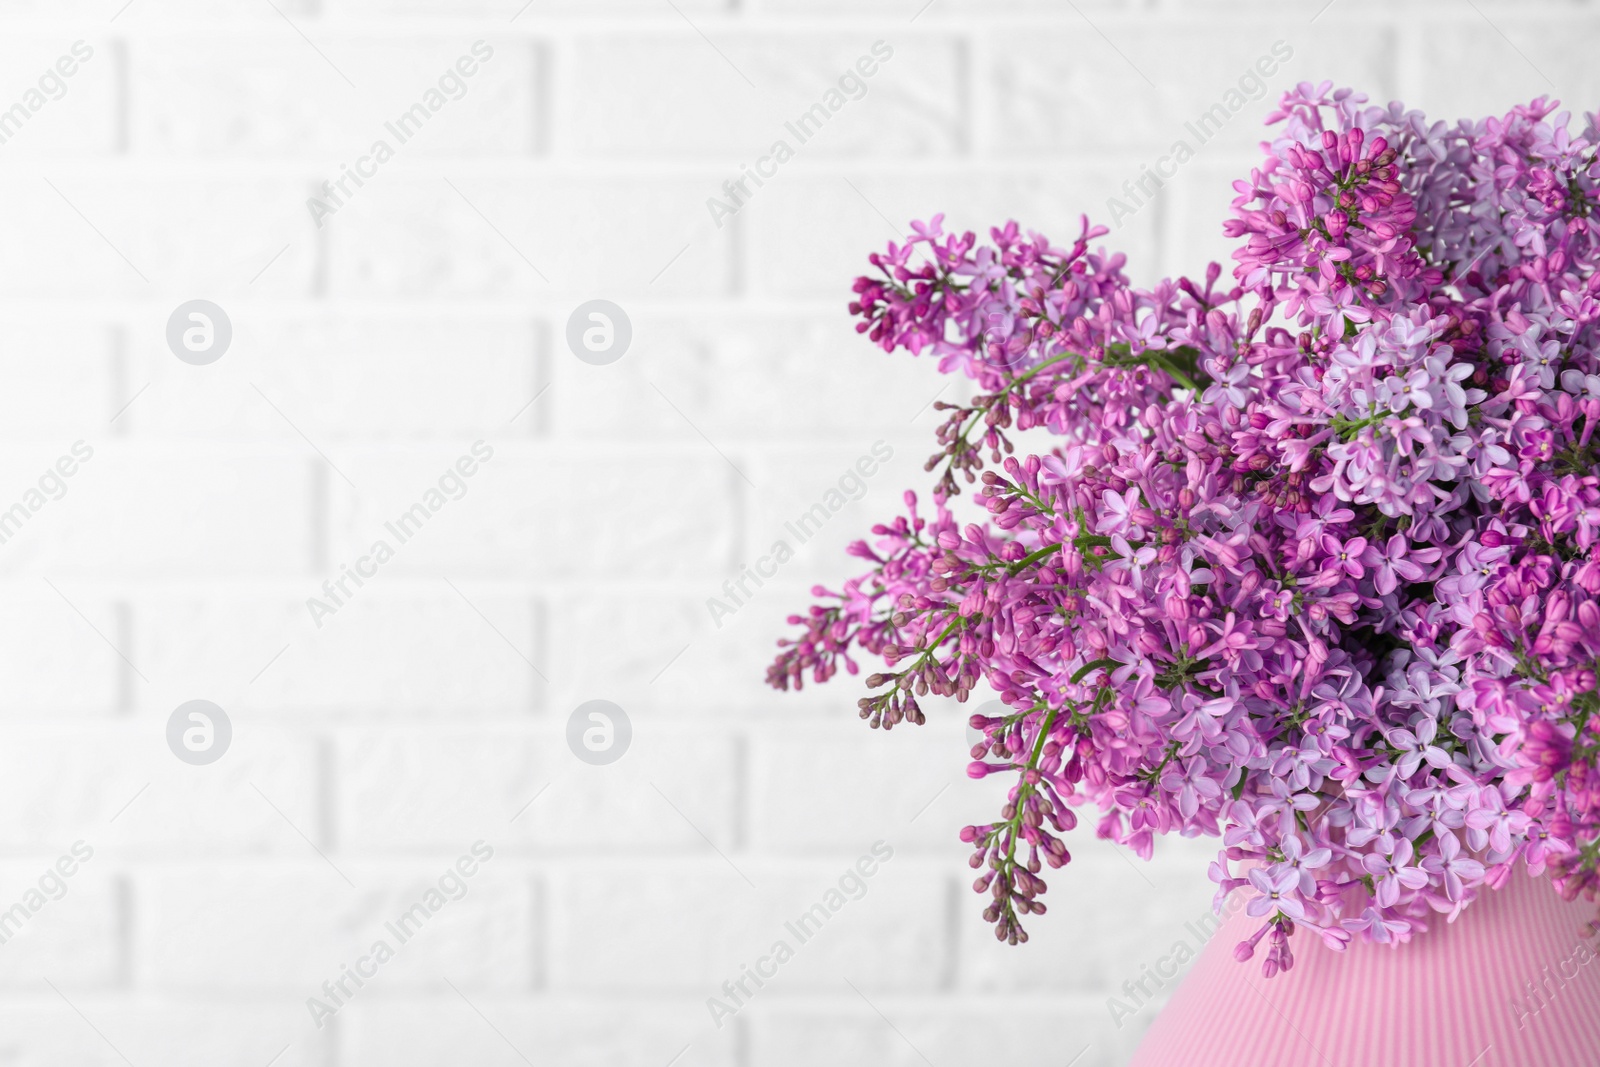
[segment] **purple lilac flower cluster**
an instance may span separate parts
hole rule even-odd
[[[858,670],[851,647],[884,660],[859,708],[874,728],[922,722],[928,693],[965,700],[985,681],[1007,710],[970,719],[983,733],[968,774],[1012,776],[998,820],[962,830],[998,939],[1025,942],[1022,916],[1045,912],[1043,871],[1071,860],[1060,835],[1094,812],[1097,833],[1149,857],[1156,834],[1219,835],[1218,898],[1242,887],[1261,928],[1236,951],[1242,961],[1263,950],[1267,976],[1292,966],[1291,935],[1303,927],[1336,950],[1356,936],[1397,945],[1512,877],[1518,861],[1571,897],[1600,888],[1600,446],[1594,439],[1600,408],[1597,117],[1587,115],[1580,132],[1544,98],[1495,117],[1450,125],[1331,86],[1302,84],[1283,98],[1264,163],[1239,182],[1224,233],[1237,242],[1232,285],[1219,286],[1221,267],[1142,290],[1129,283],[1121,257],[1090,249],[1107,230],[1085,222],[1069,248],[1007,224],[984,246],[933,221],[871,260],[878,273],[855,282],[857,327],[884,349],[928,353],[973,381],[971,401],[942,404],[931,513],[908,491],[905,512],[851,548],[871,568],[812,606],[768,673],[779,689]],[[960,523],[955,498],[966,483],[987,519]]]

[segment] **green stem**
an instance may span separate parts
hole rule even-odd
[[[996,393],[991,396],[987,403],[976,409],[970,421],[961,431],[959,439],[964,441],[976,424],[1001,398],[1007,395],[1018,386],[1024,384],[1041,372],[1051,366],[1078,355],[1077,353],[1067,351],[1040,363],[1023,374],[1014,378]]]
[[[1158,355],[1154,355],[1150,357],[1152,364],[1170,376],[1181,386],[1196,394],[1200,392],[1198,386],[1181,370],[1172,362]]]
[[[1026,764],[1019,786],[1015,815],[1006,825],[1011,834],[1004,861],[1005,865],[1014,866],[1016,845],[1021,836],[1020,829],[1023,814],[1026,809],[1025,801],[1037,790],[1037,786],[1027,781],[1026,772],[1036,769],[1047,737],[1061,708],[1045,708],[1046,713],[1042,721]]]
[[[1034,564],[1061,550],[1062,544],[1056,543],[1039,549],[1013,564],[1009,567],[1009,573],[1014,575]]]

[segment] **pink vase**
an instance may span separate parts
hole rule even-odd
[[[1129,1067],[1600,1067],[1600,944],[1585,926],[1596,914],[1594,903],[1562,901],[1544,878],[1530,878],[1520,868],[1502,890],[1486,890],[1451,924],[1438,915],[1427,931],[1399,948],[1357,941],[1342,953],[1329,951],[1308,932],[1294,934],[1295,964],[1291,971],[1264,980],[1258,957],[1242,964],[1233,957],[1234,947],[1262,925],[1240,908],[1221,925],[1148,1033]]]

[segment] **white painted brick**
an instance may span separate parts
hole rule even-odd
[[[866,895],[848,902],[805,942],[791,941],[797,957],[783,966],[769,990],[776,999],[793,995],[820,994],[842,998],[850,992],[839,984],[846,979],[867,993],[930,993],[947,986],[956,959],[949,934],[954,881],[936,865],[918,864],[896,848],[895,859],[881,864],[867,881]],[[843,880],[867,850],[862,847],[837,852],[834,864],[820,858],[809,863],[807,872],[774,884],[775,880],[757,881],[777,900],[785,920],[793,921],[832,889],[856,884]],[[738,964],[771,946],[758,937],[755,945],[737,954]],[[773,936],[779,938],[790,932],[782,923]]]
[[[749,694],[750,687],[734,685],[734,679],[716,672],[723,679],[714,687],[706,687],[704,664],[682,670],[697,644],[704,646],[712,628],[703,605],[692,597],[624,591],[593,591],[562,596],[552,602],[552,662],[562,666],[552,681],[552,691],[558,708],[573,706],[592,695],[594,686],[602,682],[608,695],[624,705],[645,699],[669,712],[691,717],[730,704],[745,710],[739,696]]]
[[[312,179],[247,178],[226,182],[193,178],[151,179],[97,165],[82,164],[71,170],[28,179],[12,178],[0,184],[5,196],[37,206],[37,210],[17,213],[10,238],[0,250],[0,272],[15,280],[9,295],[15,298],[73,296],[87,289],[102,297],[157,299],[162,306],[150,309],[141,327],[163,337],[168,316],[177,303],[200,296],[211,299],[248,293],[255,297],[306,293],[310,288],[315,260],[314,229],[304,204]],[[262,271],[281,250],[282,256],[262,275]]]
[[[136,335],[129,380],[149,387],[117,422],[125,432],[138,436],[202,439],[278,439],[293,430],[283,421],[286,413],[317,442],[329,441],[502,435],[519,407],[538,392],[539,326],[527,318],[440,317],[399,311],[392,315],[285,317],[279,309],[259,304],[234,304],[228,310],[235,336],[228,352],[216,363],[196,368],[173,357],[163,332],[143,330]]]
[[[722,584],[739,574],[733,566],[693,583],[699,588],[683,595],[606,589],[554,601],[550,610],[551,663],[559,665],[550,678],[550,701],[558,710],[593,697],[595,680],[605,680],[605,691],[624,705],[638,701],[674,717],[783,726],[791,718],[818,715],[854,723],[864,675],[841,674],[827,685],[783,693],[766,685],[766,669],[779,651],[776,641],[798,632],[786,617],[807,610],[815,599],[810,591],[812,582],[837,582],[838,566],[819,553],[807,564],[796,563],[729,616],[718,609],[715,619],[706,601],[713,597],[729,606]]]
[[[57,577],[112,572],[128,575],[300,572],[309,562],[312,549],[309,510],[315,455],[310,459],[147,452],[100,440],[92,445],[94,454],[67,483],[66,494],[37,510],[0,552],[0,568],[35,567]],[[22,498],[48,464],[8,457],[0,465],[5,507]]]
[[[800,1064],[826,1062],[831,1064],[872,1065],[891,1064],[908,1067],[913,1061],[920,1062],[917,1047],[908,1045],[870,1007],[857,998],[856,1003],[840,1002],[814,1006],[810,1010],[754,1007],[750,1010],[755,1054],[763,1064]]]
[[[951,16],[992,15],[1062,15],[1062,8],[1051,0],[931,0],[832,0],[752,0],[752,5],[763,14],[787,15],[872,17],[897,28],[903,22],[914,20],[919,28],[930,29],[952,21]],[[1082,6],[1092,10],[1122,10],[1133,6],[1129,0],[1089,0]],[[1074,17],[1067,8],[1068,17]]]
[[[184,687],[164,705],[141,717],[141,728],[131,744],[141,756],[148,789],[131,802],[104,835],[116,848],[172,856],[268,854],[290,863],[315,854],[305,837],[325,845],[316,740],[263,725],[224,698],[216,701],[230,717],[232,736],[227,752],[214,764],[194,767],[183,764],[168,750],[165,733],[168,720],[175,708],[190,699],[207,698],[207,691]]]
[[[245,1005],[210,1002],[201,1011],[190,1005],[152,1003],[148,998],[63,988],[70,1004],[48,989],[22,997],[8,997],[0,1013],[0,1055],[17,1064],[71,1064],[75,1067],[127,1067],[127,1063],[191,1062],[223,1067],[257,1067],[279,1057],[273,1067],[322,1067],[333,1047],[327,1031],[318,1034],[309,1024],[303,1011],[298,1017],[280,1000]]]
[[[733,539],[732,489],[737,473],[708,446],[687,446],[645,454],[594,456],[571,450],[500,443],[471,481],[466,495],[449,503],[397,551],[385,571],[461,580],[493,575],[587,576],[613,579],[677,577],[721,572]],[[385,535],[385,526],[417,502],[464,449],[451,452],[439,448],[401,463],[394,452],[352,457],[348,470],[361,491],[353,494],[341,482],[334,486],[334,558],[345,558]]]
[[[495,857],[465,881],[465,894],[449,900],[404,942],[386,928],[421,899],[474,843],[465,840],[457,850],[396,865],[339,863],[356,888],[352,889],[325,863],[281,863],[265,869],[236,866],[168,869],[142,880],[135,890],[142,906],[140,937],[146,952],[137,972],[139,981],[163,988],[192,991],[215,988],[283,992],[301,1002],[384,939],[396,954],[354,998],[360,1001],[419,987],[447,991],[446,978],[467,989],[515,989],[530,983],[534,948],[531,920],[532,877]]]
[[[1161,193],[1166,210],[1174,221],[1172,241],[1175,259],[1187,265],[1185,273],[1193,277],[1203,277],[1204,265],[1214,261],[1222,265],[1222,279],[1233,279],[1236,263],[1231,254],[1239,244],[1223,236],[1223,222],[1230,216],[1228,207],[1233,195],[1232,182],[1249,172],[1216,160],[1198,160],[1181,172]]]
[[[825,685],[816,685],[807,677],[803,691],[779,691],[766,685],[766,672],[780,651],[778,639],[792,639],[800,629],[786,621],[790,615],[805,615],[815,600],[808,586],[797,581],[762,591],[762,598],[741,608],[733,619],[723,618],[724,627],[692,645],[682,658],[683,674],[676,664],[660,684],[673,677],[677,684],[689,684],[697,671],[728,678],[727,686],[745,700],[745,714],[757,714],[777,723],[809,713],[852,722],[857,719],[857,701],[862,694],[861,677],[843,673]],[[836,581],[838,572],[832,572],[823,580]],[[702,604],[699,611],[709,617],[709,608]],[[806,570],[795,575],[804,581]],[[750,695],[741,696],[747,687]]]
[[[918,849],[938,855],[953,875],[963,874],[966,851],[957,838],[961,825],[995,819],[1005,796],[990,783],[973,783],[964,775],[970,756],[964,730],[955,730],[948,715],[945,728],[901,725],[886,733],[857,720],[765,731],[751,746],[751,820],[753,845],[776,852],[836,850],[870,832],[886,837],[900,850]],[[836,678],[834,696],[854,700],[867,692],[858,678]],[[825,765],[843,786],[816,789],[817,768]],[[792,798],[804,794],[810,799],[805,806],[795,805]]]
[[[1135,155],[1118,180],[1139,178],[1139,162],[1153,164],[1180,139],[1199,154],[1232,153],[1252,158],[1257,144],[1267,136],[1261,121],[1275,108],[1278,96],[1301,80],[1334,79],[1336,84],[1355,86],[1378,102],[1387,102],[1395,92],[1393,38],[1383,27],[1318,25],[1308,32],[1302,22],[1285,20],[1246,34],[1212,24],[1184,23],[1165,16],[1099,23],[1110,44],[1085,22],[995,44],[985,72],[995,109],[981,143],[986,151],[1007,155],[1038,154],[1079,158],[1087,150],[1122,149]],[[1216,135],[1204,129],[1205,143],[1185,127],[1213,105],[1241,103]],[[1274,59],[1270,50],[1280,39],[1294,54],[1285,63]],[[1265,55],[1274,73],[1262,79],[1254,65]],[[1090,214],[1105,222],[1098,200]],[[1232,101],[1224,99],[1230,88],[1238,94]]]
[[[1324,16],[1340,21],[1354,21],[1351,15],[1361,15],[1375,20],[1388,22],[1403,21],[1416,25],[1448,24],[1459,13],[1447,2],[1440,0],[1339,0],[1338,7],[1327,10]],[[1514,0],[1493,0],[1479,5],[1480,9],[1493,18],[1520,12],[1558,12],[1571,13],[1592,6],[1591,0],[1528,0],[1527,4]],[[1215,14],[1229,0],[1164,0],[1164,6],[1174,10],[1191,10]],[[1250,0],[1245,6],[1265,7],[1270,5]]]
[[[758,1004],[749,1009],[753,1060],[767,1067],[826,1063],[852,1067],[926,1067],[926,1063],[1059,1062],[1078,1067],[1114,1067],[1126,1063],[1133,1046],[1128,1031],[1120,1035],[1098,1018],[1094,1007],[1057,1001],[990,1002],[953,998],[905,998],[873,997],[869,1004],[846,988],[850,1000],[792,1008]],[[1026,1023],[1001,1021],[1022,1018]]]
[[[715,621],[706,601],[713,596],[728,605],[721,583],[736,576],[734,567],[697,583],[702,588],[684,596],[618,591],[558,599],[551,608],[552,663],[563,665],[551,678],[552,706],[567,709],[594,695],[594,680],[604,679],[605,691],[625,707],[637,702],[699,720],[703,728],[717,722],[737,726],[752,722],[783,729],[794,720],[822,716],[853,729],[857,721],[856,701],[864,694],[861,675],[842,674],[826,685],[813,685],[808,678],[802,692],[781,692],[766,686],[766,670],[779,651],[776,641],[797,632],[786,620],[790,614],[804,613],[815,599],[809,592],[813,580],[834,583],[849,560],[819,555],[775,584],[771,582],[730,617],[719,612]],[[867,673],[874,669],[869,660],[861,660]],[[868,740],[851,732],[856,744]]]
[[[139,666],[153,677],[183,680],[194,692],[219,694],[214,698],[241,712],[259,712],[276,718],[310,716],[314,722],[354,715],[471,717],[521,715],[541,704],[544,684],[517,651],[531,659],[538,655],[534,607],[528,600],[498,595],[475,598],[474,603],[494,620],[498,635],[446,585],[433,582],[425,589],[383,573],[360,589],[346,583],[357,595],[316,626],[306,602],[314,596],[327,605],[320,582],[338,571],[332,569],[303,579],[279,596],[202,597],[142,599],[135,615]]]
[[[533,1062],[580,1064],[666,1063],[682,1052],[674,1067],[731,1067],[740,1062],[732,1043],[706,1037],[694,1029],[706,1015],[701,1001],[688,999],[598,997],[585,1000],[553,1000],[481,995],[464,1004],[460,998],[352,1006],[347,1030],[352,1062],[397,1067],[428,1067],[443,1062],[515,1062],[518,1054]]]
[[[171,711],[196,693],[178,686],[180,694],[134,723],[124,721],[88,729],[32,727],[16,729],[17,745],[4,753],[5,769],[0,794],[13,815],[4,828],[5,845],[48,850],[81,838],[106,856],[153,853],[167,855],[225,852],[269,852],[291,859],[312,853],[295,828],[311,836],[319,833],[317,770],[314,747],[309,739],[258,726],[246,715],[232,715],[233,739],[227,753],[214,764],[194,768],[179,761],[167,747],[166,728]]]
[[[36,858],[8,860],[0,869],[0,915],[7,938],[0,950],[0,988],[10,994],[23,987],[48,993],[47,981],[70,988],[108,988],[120,980],[124,967],[122,880],[115,870],[106,868],[106,859],[94,856],[82,864],[71,856],[73,840],[62,840],[55,852],[40,852]]]
[[[7,318],[0,327],[10,342],[0,354],[0,373],[9,387],[0,393],[0,434],[8,438],[58,442],[65,447],[80,437],[101,435],[118,403],[111,375],[111,354],[119,334],[112,323],[76,320],[44,313],[28,319]]]
[[[891,860],[866,881],[866,894],[848,901],[803,942],[785,926],[821,900],[871,844],[864,840],[858,849],[813,861],[803,870],[740,862],[756,889],[715,857],[696,868],[631,872],[624,880],[601,866],[563,877],[553,891],[553,912],[566,918],[553,930],[551,988],[558,990],[676,991],[720,996],[720,986],[785,939],[795,955],[761,993],[761,1000],[838,989],[842,973],[864,989],[929,990],[937,984],[949,950],[943,931],[949,883],[929,869],[907,870],[903,858]]]
[[[560,598],[552,604],[552,662],[562,666],[550,680],[554,707],[567,709],[594,695],[594,686],[603,680],[605,691],[626,707],[636,703],[659,709],[665,714],[699,720],[708,715],[735,721],[817,707],[810,690],[800,699],[781,696],[764,685],[765,668],[777,637],[784,632],[783,615],[804,601],[804,590],[792,586],[764,591],[764,599],[741,610],[718,629],[705,603],[708,597],[721,594],[721,582],[735,573],[731,565],[694,583],[701,587],[688,596],[626,591],[600,591]]]
[[[40,179],[29,181],[14,178],[0,184],[10,202],[34,204],[35,210],[16,213],[9,229],[9,238],[0,248],[0,272],[11,281],[11,296],[26,298],[73,295],[85,288],[99,294],[127,295],[144,288],[146,283],[119,256],[115,249],[128,246],[135,224],[121,211],[105,206],[103,189],[92,197],[66,179],[53,181],[61,195]],[[95,227],[74,212],[74,205],[87,219],[99,218],[104,227]],[[95,232],[96,228],[112,243],[109,248]]]
[[[383,39],[317,32],[315,50],[280,21],[275,29],[221,37],[214,29],[142,41],[131,53],[132,91],[149,105],[138,109],[131,147],[138,154],[185,156],[310,157],[318,165],[318,179],[339,179],[341,162],[351,167],[381,139],[399,157],[511,156],[533,152],[540,138],[535,49],[528,41],[484,41],[490,57],[482,62],[471,49],[479,38],[450,34],[431,39]],[[386,127],[420,102],[429,113],[419,130],[402,126],[404,138]],[[463,77],[455,65],[464,57],[472,74]],[[203,95],[188,91],[198,83],[209,88]]]
[[[100,0],[11,0],[0,11],[5,18],[26,21],[38,20],[54,22],[62,20],[91,23],[101,30],[109,20],[119,29],[131,29],[159,20],[198,20],[214,24],[270,20],[280,27],[283,22],[269,10],[264,16],[259,6],[248,0],[170,0],[157,8],[140,0],[109,7]],[[274,0],[274,4],[287,15],[301,16],[315,14],[319,0]]]
[[[104,501],[102,489],[108,479],[96,477],[95,460],[104,461],[109,451],[106,441],[96,436],[94,444],[81,437],[74,441],[64,435],[49,445],[31,441],[27,446],[13,448],[0,462],[0,535],[5,539],[0,546],[0,569],[13,576],[42,564],[58,567],[78,556],[86,531],[70,531],[72,515],[92,514],[97,504],[93,499],[85,508],[78,503],[86,496]],[[49,588],[33,580],[37,589]]]
[[[585,37],[575,44],[571,126],[573,148],[581,153],[609,156],[691,155],[725,160],[728,179],[740,178],[739,162],[753,166],[780,141],[797,157],[947,156],[959,152],[966,142],[964,50],[959,40],[946,35],[906,34],[869,27],[847,37],[789,33],[757,36],[711,31],[711,44],[686,28],[682,34],[634,34]],[[633,78],[656,84],[659,91],[640,97]],[[825,110],[804,126],[799,119],[820,102]],[[722,197],[718,179],[704,195]],[[793,160],[761,167],[791,166]]]
[[[888,355],[857,334],[841,303],[832,304],[825,315],[632,316],[634,338],[629,355],[616,365],[594,367],[577,360],[557,339],[550,410],[551,432],[562,438],[592,440],[698,439],[695,426],[712,436],[803,439],[846,434],[871,442],[875,428],[903,428],[924,398],[918,394],[935,390],[933,369],[901,354]],[[844,379],[858,384],[842,392],[837,384]]]
[[[363,298],[501,298],[555,295],[585,300],[602,293],[613,298],[648,293],[653,298],[719,295],[730,290],[732,265],[727,237],[712,230],[705,213],[706,180],[683,177],[643,179],[605,176],[574,177],[535,171],[517,179],[439,175],[431,179],[409,177],[397,160],[394,174],[381,174],[325,224],[330,251],[330,289],[337,296]]]
[[[958,910],[963,965],[959,978],[961,988],[988,993],[1046,989],[1108,995],[1168,954],[1178,940],[1186,940],[1193,951],[1201,943],[1185,924],[1197,923],[1209,914],[1215,886],[1202,874],[1219,847],[1215,841],[1190,841],[1175,837],[1157,842],[1156,855],[1149,863],[1094,836],[1095,811],[1080,811],[1080,826],[1064,839],[1074,859],[1066,867],[1041,874],[1050,888],[1043,898],[1050,911],[1026,920],[1030,943],[1014,947],[997,941],[980,915],[985,901],[963,884]],[[963,883],[972,876],[963,866]]]
[[[477,832],[507,849],[556,849],[586,853],[615,849],[711,855],[708,839],[724,850],[736,848],[738,753],[733,742],[662,726],[650,706],[618,702],[631,719],[632,739],[626,754],[614,764],[595,767],[580,762],[566,746],[567,707],[543,729],[458,732],[389,730],[348,734],[339,740],[339,839],[353,848],[395,850],[438,849]]]
[[[757,486],[745,534],[746,556],[739,563],[756,563],[758,555],[774,556],[778,541],[788,545],[795,557],[778,572],[790,581],[822,580],[829,588],[838,589],[838,579],[866,572],[871,564],[845,553],[850,544],[859,540],[875,541],[871,528],[907,513],[903,496],[908,487],[918,491],[919,513],[930,516],[932,476],[921,469],[932,449],[926,430],[906,425],[887,439],[862,437],[852,446],[843,442],[803,450],[771,449],[750,474]],[[937,386],[929,382],[923,396],[908,391],[895,408],[912,408],[933,395]],[[758,591],[763,599],[769,596],[764,588]]]
[[[497,23],[515,18],[515,25],[521,27],[538,26],[551,16],[638,15],[661,17],[660,7],[649,0],[540,0],[519,10],[522,0],[516,5],[508,5],[492,0],[322,0],[329,11],[344,16],[370,18],[421,17],[468,18],[472,19],[491,18]],[[712,12],[729,10],[729,0],[674,0],[680,8],[689,12]]]
[[[125,665],[72,608],[39,579],[30,577],[7,583],[0,610],[0,645],[15,652],[0,661],[0,713],[14,721],[35,721],[63,715],[104,716],[119,704]],[[77,608],[106,631],[116,633],[117,609],[99,596],[78,598]],[[0,546],[0,558],[12,546]]]
[[[0,828],[6,847],[48,853],[52,860],[58,850],[81,838],[98,847],[125,837],[112,820],[153,778],[158,746],[172,766],[179,766],[154,729],[142,733],[122,724],[114,728],[103,725],[91,728],[15,726],[10,732],[13,741],[0,751],[5,770],[0,776],[0,796],[9,815]],[[132,812],[121,817],[132,821]]]
[[[1600,27],[1595,15],[1564,12],[1555,18],[1530,20],[1525,11],[1503,7],[1498,10],[1485,7],[1485,15],[1492,20],[1440,20],[1427,28],[1428,46],[1422,50],[1419,99],[1406,102],[1450,123],[1459,117],[1502,116],[1514,106],[1540,96],[1555,97],[1577,114],[1590,109],[1599,84],[1585,45]],[[1492,69],[1494,78],[1483,76]]]
[[[0,82],[0,130],[6,139],[0,146],[0,158],[11,160],[47,157],[52,160],[105,156],[117,150],[117,94],[122,61],[112,39],[98,29],[94,33],[64,33],[54,36],[11,36],[0,47],[0,70],[7,72]]]

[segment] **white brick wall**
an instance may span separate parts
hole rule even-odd
[[[784,697],[761,685],[772,642],[812,585],[850,571],[841,549],[919,483],[939,380],[929,365],[878,354],[850,330],[848,281],[906,220],[944,210],[955,226],[1021,223],[1064,236],[1153,160],[1276,39],[1295,49],[1269,90],[1327,76],[1455,118],[1552,91],[1579,109],[1593,102],[1600,9],[1582,0],[1479,2],[1157,0],[273,0],[0,0],[0,112],[82,39],[94,54],[1,150],[0,511],[81,439],[95,454],[0,552],[0,910],[11,907],[79,840],[95,853],[0,951],[0,1064],[408,1065],[549,1063],[750,1067],[1125,1062],[1150,1013],[1117,1030],[1104,1002],[1207,910],[1206,843],[1171,841],[1145,866],[1080,831],[1026,950],[997,947],[977,913],[956,828],[994,813],[997,787],[965,779],[961,715],[941,707],[925,729],[872,734],[855,720],[852,682]],[[1112,238],[1145,281],[1218,257],[1230,181],[1250,165],[1268,99],[1253,104]],[[877,440],[895,457],[747,606],[715,628],[703,606]],[[720,1029],[705,1006],[878,839],[896,850],[853,901]],[[720,228],[704,206],[880,38],[895,49],[853,101]],[[454,499],[319,629],[304,607],[480,438],[496,451]],[[479,839],[495,857],[321,1029],[305,1007]],[[480,40],[495,49],[451,100],[319,229],[305,205]],[[631,350],[609,367],[580,363],[563,340],[569,312],[595,296],[621,302],[634,324]],[[632,718],[633,748],[610,767],[580,763],[564,742],[568,713],[594,697],[618,702]],[[193,297],[219,302],[233,321],[232,348],[209,367],[178,362],[164,340],[167,316]],[[231,714],[233,747],[210,767],[180,763],[164,740],[172,709],[202,697]]]

